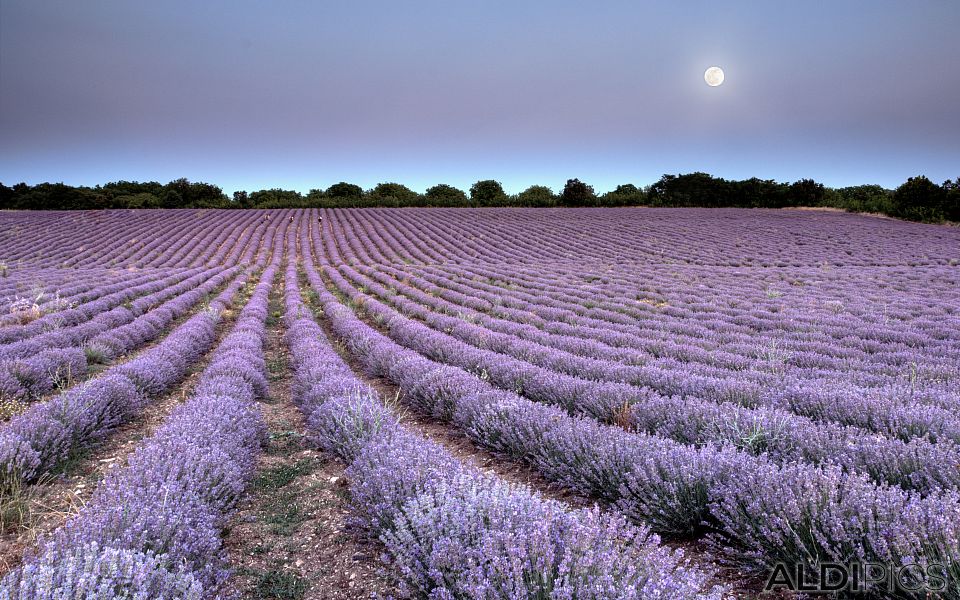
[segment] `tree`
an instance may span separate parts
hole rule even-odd
[[[238,190],[233,193],[233,206],[237,208],[249,208],[251,204],[249,196],[247,192],[242,190]]]
[[[182,199],[176,207],[203,208],[210,208],[227,206],[228,200],[220,187],[202,182],[192,183],[184,177],[167,183],[165,189],[176,193]]]
[[[540,185],[532,185],[525,190],[519,193],[516,198],[516,204],[526,207],[552,207],[557,205],[558,199],[556,194],[548,187]]]
[[[353,184],[341,181],[341,182],[330,186],[325,193],[327,197],[336,198],[350,198],[360,200],[363,195],[363,189],[358,185]]]
[[[249,194],[249,202],[252,207],[261,208],[274,208],[297,207],[304,206],[303,196],[298,191],[292,190],[285,190],[278,188],[256,191]]]
[[[229,205],[229,200],[220,187],[215,185],[201,182],[196,182],[191,185],[191,193],[189,206],[195,208],[222,208]]]
[[[946,206],[948,191],[932,182],[927,177],[922,176],[912,177],[894,191],[893,198],[893,215],[905,219],[921,221],[942,221],[946,215]]]
[[[595,205],[597,199],[593,187],[586,184],[577,179],[571,179],[566,182],[563,190],[560,195],[559,202],[562,206],[588,206]]]
[[[781,207],[787,204],[786,197],[789,191],[789,186],[770,180],[763,180],[754,177],[746,180],[728,182],[727,186],[730,190],[726,205],[733,206],[754,208],[763,207]]]
[[[850,186],[835,190],[837,201],[835,205],[850,211],[880,213],[891,214],[893,209],[892,198],[893,192],[875,184],[871,185]]]
[[[424,197],[428,204],[434,206],[464,206],[468,204],[468,199],[466,193],[459,189],[450,185],[444,184],[438,184],[426,190]]]
[[[820,206],[824,199],[825,189],[823,185],[811,179],[802,179],[790,184],[787,197],[789,206]]]
[[[416,204],[419,197],[417,193],[402,184],[389,182],[378,184],[370,193],[370,198],[376,206],[382,206],[387,205],[402,206],[410,206]]]
[[[644,191],[633,184],[623,184],[618,186],[613,190],[602,195],[599,200],[599,204],[605,206],[636,206],[645,204],[647,199]]]
[[[946,219],[955,222],[960,222],[960,176],[954,181],[947,180],[943,183],[942,187],[945,193],[945,207],[944,211]]]
[[[143,192],[134,194],[118,196],[113,199],[114,207],[137,209],[155,209],[161,207],[161,201],[156,195],[146,192]]]
[[[478,206],[501,206],[508,204],[508,197],[504,191],[500,182],[493,180],[481,180],[471,186],[470,191],[470,197],[472,202]]]
[[[16,194],[13,188],[8,187],[1,183],[0,184],[0,210],[14,208],[14,201]]]
[[[100,191],[110,197],[115,199],[121,196],[133,197],[139,194],[150,194],[159,198],[162,194],[165,186],[157,181],[142,182],[121,180],[114,182],[110,182],[101,186],[97,186],[95,190]],[[122,203],[118,203],[122,207]]]
[[[161,208],[182,208],[185,204],[184,199],[178,191],[168,188],[163,191],[161,195],[159,204]]]
[[[651,186],[649,194],[655,205],[678,207],[723,207],[736,205],[736,189],[725,180],[700,172],[677,175],[665,175],[657,182]]]

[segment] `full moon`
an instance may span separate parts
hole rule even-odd
[[[709,86],[714,87],[721,85],[724,80],[724,71],[719,67],[714,66],[707,69],[704,74],[704,79]]]

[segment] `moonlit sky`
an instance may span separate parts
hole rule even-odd
[[[466,189],[477,179],[498,178],[511,193],[536,183],[559,189],[567,178],[577,177],[604,191],[621,183],[650,184],[664,173],[703,171],[727,178],[759,177],[790,181],[809,176],[832,186],[873,183],[895,188],[909,176],[924,173],[937,182],[960,175],[960,3],[955,0],[796,2],[670,2],[529,0],[281,1],[0,0],[0,179],[3,183],[54,181],[88,185],[121,179],[167,181],[181,176],[219,184],[227,191],[279,187],[305,190],[347,180],[368,188],[382,181],[399,181],[419,191],[442,181]],[[721,87],[707,87],[702,73],[710,65],[722,66],[727,77]]]

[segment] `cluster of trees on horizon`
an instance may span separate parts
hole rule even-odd
[[[665,175],[651,186],[621,185],[609,192],[597,194],[591,186],[577,179],[570,179],[558,194],[546,186],[534,185],[517,194],[507,194],[496,180],[479,180],[466,192],[450,185],[440,184],[418,193],[399,183],[381,183],[369,190],[347,182],[337,183],[324,190],[312,189],[306,194],[291,190],[267,189],[251,192],[237,191],[230,198],[216,185],[179,179],[167,183],[118,181],[92,187],[72,186],[61,183],[43,183],[32,186],[22,183],[9,187],[0,183],[0,209],[37,210],[92,210],[118,208],[239,208],[436,207],[620,207],[626,206],[779,208],[792,207],[831,207],[856,212],[880,213],[904,219],[929,222],[960,221],[960,178],[937,185],[924,176],[912,177],[893,191],[874,184],[831,189],[811,179],[803,179],[789,184],[755,178],[735,181],[697,172],[689,174]]]

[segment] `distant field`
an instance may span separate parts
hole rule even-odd
[[[200,210],[0,213],[0,571],[0,598],[32,598],[101,581],[151,597],[206,598],[232,591],[244,597],[362,598],[378,593],[427,598],[702,598],[757,595],[778,564],[815,582],[822,564],[879,566],[891,575],[871,590],[882,597],[960,596],[960,229],[836,212],[720,209],[412,209]]]

